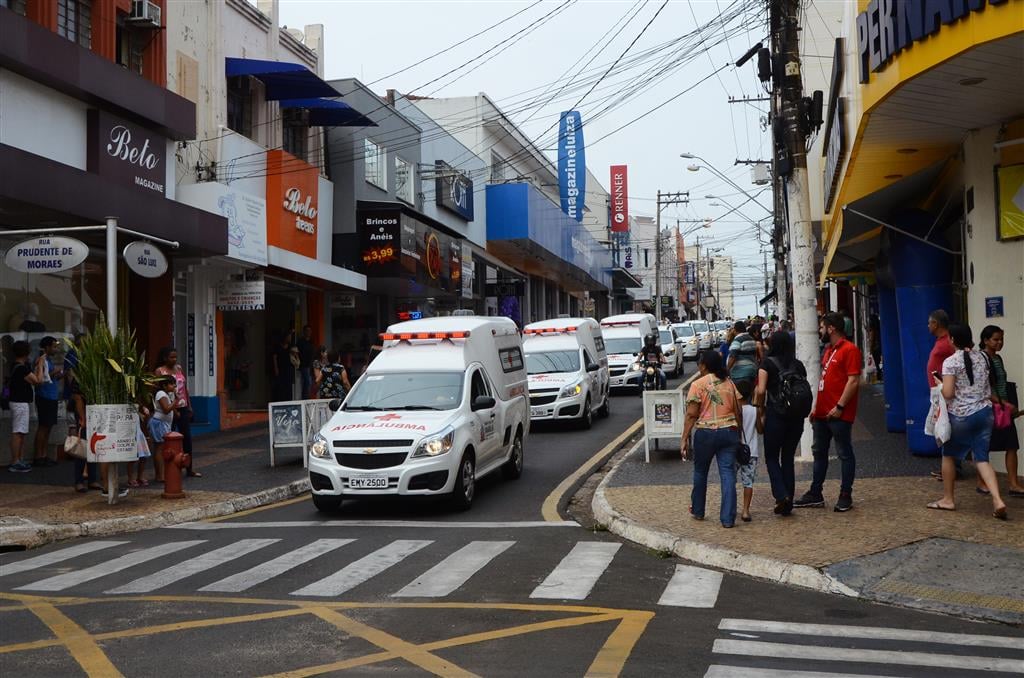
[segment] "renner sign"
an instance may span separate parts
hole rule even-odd
[[[90,172],[161,195],[165,194],[165,169],[166,139],[156,133],[102,111],[91,108],[88,112],[87,168]]]
[[[629,232],[627,166],[623,165],[611,166],[611,202],[612,218],[611,231],[616,232]]]

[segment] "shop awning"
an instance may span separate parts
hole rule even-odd
[[[295,63],[230,57],[226,57],[225,73],[227,77],[242,76],[253,76],[263,82],[266,88],[266,100],[281,100],[317,97],[334,97],[342,95],[304,65]]]
[[[643,287],[643,283],[638,279],[627,269],[620,267],[615,267],[611,269],[613,289],[617,289],[636,288]]]
[[[336,100],[321,98],[303,98],[299,99],[285,99],[280,101],[281,109],[305,109],[309,111],[309,124],[313,126],[344,126],[363,127],[376,126],[378,125],[346,103]]]
[[[758,306],[763,306],[767,303],[773,301],[777,298],[778,294],[777,288],[773,288],[767,295],[759,300]]]

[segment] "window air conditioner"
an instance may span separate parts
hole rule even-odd
[[[132,0],[131,11],[127,21],[133,25],[157,28],[161,27],[161,10],[160,6],[149,0]]]

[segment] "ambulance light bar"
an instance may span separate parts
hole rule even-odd
[[[465,339],[470,336],[470,331],[458,331],[454,332],[424,332],[402,333],[381,333],[380,337],[382,341],[400,341],[423,340],[440,340]]]
[[[602,322],[600,326],[607,327],[635,326],[640,326],[640,321],[638,320],[636,321],[631,321],[609,322]]]
[[[576,326],[568,326],[570,327],[558,328],[526,328],[523,333],[529,335],[540,334],[574,333],[578,330]]]

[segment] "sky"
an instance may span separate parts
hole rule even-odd
[[[587,166],[607,190],[610,164],[628,164],[630,213],[654,215],[656,192],[690,191],[690,204],[664,207],[662,221],[720,219],[705,229],[698,223],[681,223],[689,246],[699,234],[703,247],[725,248],[720,254],[734,257],[736,316],[754,313],[755,296],[763,296],[762,256],[756,228],[748,221],[769,217],[768,211],[750,202],[729,214],[731,208],[748,199],[706,168],[688,172],[687,166],[696,163],[716,168],[754,196],[764,189],[751,183],[749,167],[734,164],[737,159],[769,159],[769,144],[763,128],[768,102],[729,103],[728,98],[766,97],[756,76],[756,58],[738,70],[732,65],[751,45],[766,39],[766,4],[761,0],[486,0],[353,1],[349,0],[281,0],[281,24],[296,28],[318,23],[325,25],[325,79],[356,77],[382,96],[387,89],[424,96],[471,96],[483,91],[543,149],[553,149],[559,112],[575,105],[583,116]],[[678,157],[684,151],[703,157],[708,163]],[[759,194],[759,201],[771,208],[771,190]]]

